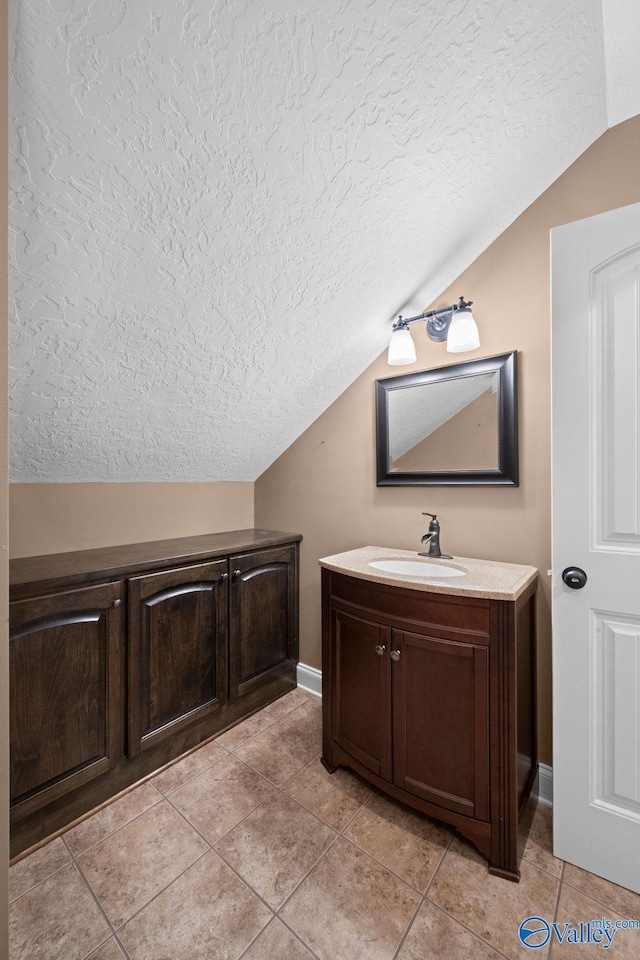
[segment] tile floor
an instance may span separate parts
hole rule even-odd
[[[320,763],[321,701],[297,689],[143,784],[11,868],[11,960],[308,960],[488,960],[531,957],[532,951],[518,943],[519,922],[531,915],[573,924],[598,917],[640,919],[640,897],[552,857],[550,810],[539,807],[525,853],[519,885],[492,877],[475,849],[446,828],[386,799],[349,772],[326,773]],[[602,955],[602,946],[554,943],[534,952],[534,956],[560,960],[571,955],[583,960]],[[640,931],[619,931],[604,956],[622,959],[640,957]]]

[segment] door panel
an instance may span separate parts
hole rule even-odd
[[[391,703],[389,646],[391,633],[389,628],[333,608],[331,614],[333,620],[331,634],[333,647],[332,660],[334,666],[331,697],[332,707],[332,737],[347,753],[375,774],[387,780],[391,780]]]
[[[553,573],[554,767],[554,853],[612,881],[640,892],[640,790],[638,782],[640,719],[640,423],[640,205],[635,205],[552,230],[553,322]],[[589,576],[584,589],[570,589],[561,578],[567,566],[580,566]]]
[[[226,698],[226,662],[227,564],[224,560],[130,579],[130,643],[129,754],[137,753],[194,721],[217,711]]]
[[[122,754],[122,672],[123,638],[121,604],[122,584],[113,583],[10,604],[10,687],[11,797],[14,805],[44,792],[49,800],[106,771]]]
[[[391,644],[400,657],[392,666],[393,698],[393,751],[394,761],[393,782],[399,787],[427,801],[477,819],[488,820],[489,753],[488,748],[488,649],[484,646],[457,642],[393,630]]]
[[[262,683],[285,665],[297,661],[296,636],[297,613],[295,603],[297,593],[296,576],[296,550],[293,546],[230,557],[231,580],[230,605],[230,699],[234,700]]]

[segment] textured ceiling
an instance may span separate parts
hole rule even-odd
[[[12,478],[19,481],[254,480],[327,407],[384,348],[395,312],[423,309],[608,126],[603,13],[600,0],[339,0],[331,3],[228,0],[14,0],[11,13]]]

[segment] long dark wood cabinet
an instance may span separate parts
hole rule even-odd
[[[519,877],[518,826],[521,841],[536,801],[532,791],[537,775],[535,687],[535,580],[513,601],[425,592],[353,577],[324,568],[323,575],[323,761],[328,770],[348,766],[385,792],[427,814],[450,824],[472,841],[488,859],[490,872],[516,881]]]
[[[262,530],[243,531],[14,560],[10,564],[11,815],[13,856],[171,760],[295,687],[298,652],[298,592],[299,536]]]

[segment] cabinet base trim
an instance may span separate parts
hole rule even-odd
[[[322,671],[302,663],[298,663],[297,668],[297,682],[298,686],[310,693],[322,697]]]

